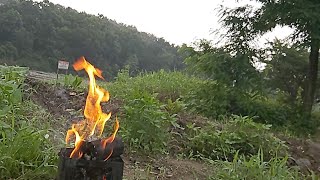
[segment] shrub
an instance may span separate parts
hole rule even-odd
[[[290,123],[290,117],[293,113],[290,107],[286,105],[280,103],[275,100],[268,98],[270,99],[268,99],[264,97],[257,97],[253,98],[247,97],[249,98],[237,98],[235,105],[236,106],[231,113],[241,115],[249,116],[254,117],[254,121],[267,124],[271,124],[275,126],[284,126]]]
[[[163,70],[156,72],[141,74],[135,77],[130,77],[128,70],[124,69],[119,72],[116,81],[109,86],[111,87],[105,87],[110,90],[111,94],[113,94],[117,97],[122,98],[126,98],[127,93],[129,89],[135,89],[153,94],[157,93],[157,97],[160,101],[165,102],[169,99],[174,101],[179,98],[184,97],[193,87],[197,87],[202,81],[200,79],[188,76],[180,72],[167,72]]]
[[[123,135],[123,139],[130,143],[131,148],[139,148],[144,150],[148,152],[164,152],[166,149],[166,143],[168,140],[169,130],[170,124],[174,122],[175,119],[168,114],[162,107],[159,101],[155,97],[155,95],[152,95],[144,91],[133,90],[129,92],[124,101],[122,122],[121,129],[121,134]]]
[[[226,159],[230,160],[237,151],[241,154],[248,156],[251,155],[256,154],[260,148],[265,149],[265,158],[270,158],[276,154],[285,152],[286,148],[284,144],[281,140],[277,138],[269,131],[271,126],[253,122],[252,118],[246,117],[234,116],[224,124],[223,124],[221,129],[217,131],[216,127],[208,127],[201,129],[191,129],[191,134],[194,134],[189,137],[190,142],[188,143],[186,148],[195,155],[197,154],[207,158],[214,159]]]
[[[230,100],[230,89],[229,89],[225,86],[216,82],[217,81],[206,81],[201,84],[192,88],[190,92],[186,95],[185,101],[189,110],[202,114],[207,117],[211,117],[216,118],[220,115],[224,115],[228,113],[228,111],[227,110],[230,104],[229,102]]]
[[[278,157],[276,156],[265,162],[263,151],[259,150],[257,154],[250,157],[249,159],[244,156],[239,156],[238,151],[235,155],[232,162],[224,161],[218,161],[215,163],[218,167],[214,176],[209,179],[216,180],[222,180],[226,179],[233,180],[249,179],[254,180],[277,180],[290,179],[294,180],[303,178],[303,174],[299,173],[298,169],[286,167],[288,156],[282,157]]]
[[[287,128],[292,134],[297,135],[301,135],[314,134],[318,126],[319,128],[319,121],[316,116],[314,112],[311,117],[305,114],[303,108],[298,106],[297,107],[289,106],[278,101],[274,99],[262,97],[254,98],[238,99],[236,104],[237,108],[232,112],[233,114],[244,115],[253,117],[254,121],[267,124],[271,124],[277,128]]]
[[[294,107],[280,102],[273,98],[261,95],[259,92],[242,92],[234,88],[225,86],[215,81],[208,80],[191,89],[191,91],[187,94],[183,100],[185,103],[187,108],[192,111],[204,115],[204,116],[218,119],[223,116],[233,114],[241,116],[247,116],[252,117],[255,122],[270,124],[277,128],[286,128],[295,135],[312,134],[315,132],[320,123],[315,117],[315,114],[310,117],[306,115],[301,107]]]

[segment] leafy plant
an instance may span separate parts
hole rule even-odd
[[[23,99],[23,90],[25,75],[27,71],[25,68],[9,67],[4,66],[0,68],[0,73],[1,77],[0,82],[0,106],[1,110],[0,115],[0,179],[44,179],[53,178],[56,168],[55,164],[56,162],[56,155],[52,149],[52,145],[45,136],[48,132],[47,130],[39,130],[35,128],[35,124],[39,124],[43,125],[44,123],[39,123],[31,122],[35,119],[40,119],[45,117],[33,116],[29,117],[25,114],[35,112],[40,113],[33,106],[29,106]]]
[[[53,178],[56,168],[55,164],[57,159],[55,158],[57,157],[50,147],[48,142],[44,135],[48,132],[44,131],[37,131],[29,126],[26,126],[15,131],[11,131],[12,134],[8,134],[7,133],[5,137],[2,130],[2,137],[0,143],[0,151],[1,155],[0,160],[0,179],[21,178],[26,178],[31,179],[38,178],[46,178],[50,177]]]
[[[63,85],[68,88],[77,89],[80,87],[83,81],[83,79],[82,78],[78,76],[74,76],[70,74],[66,75],[64,77]]]
[[[215,163],[218,167],[216,171],[214,176],[209,179],[216,180],[222,180],[226,179],[235,180],[245,179],[260,180],[275,180],[290,179],[294,180],[299,179],[303,179],[303,175],[299,172],[297,168],[290,168],[286,166],[288,158],[288,156],[282,157],[276,157],[278,156],[273,157],[269,160],[265,161],[263,151],[259,150],[257,154],[247,158],[245,156],[241,156],[238,151],[235,154],[232,162],[224,161],[216,161]]]
[[[186,95],[184,100],[186,103],[187,108],[192,111],[195,112],[199,113],[207,117],[211,117],[216,118],[220,115],[224,115],[228,113],[228,108],[230,105],[230,89],[223,85],[215,81],[205,81],[205,82],[201,84],[196,87],[192,88],[190,92]]]
[[[180,72],[168,72],[161,70],[157,72],[147,73],[142,73],[135,77],[130,77],[128,69],[122,69],[118,74],[116,81],[106,88],[110,89],[111,94],[113,94],[117,97],[125,99],[127,95],[128,89],[135,89],[147,92],[151,94],[157,94],[157,99],[164,103],[167,103],[167,100],[170,99],[174,101],[179,98],[183,99],[193,88],[198,86],[202,81],[201,79],[186,75]]]
[[[125,100],[125,104],[123,108],[123,115],[122,132],[123,138],[129,143],[132,148],[139,148],[144,150],[147,152],[165,152],[166,148],[165,149],[167,140],[168,142],[169,128],[171,124],[174,120],[166,111],[164,111],[159,101],[155,97],[155,95],[152,95],[146,92],[142,92],[138,90],[132,90],[128,95]]]
[[[240,154],[248,156],[258,153],[259,149],[261,148],[265,149],[265,158],[268,159],[277,154],[280,154],[286,151],[286,147],[282,141],[274,136],[270,131],[271,126],[253,122],[252,118],[246,117],[234,116],[227,120],[225,124],[221,125],[220,129],[217,129],[217,127],[210,127],[199,129],[192,128],[189,137],[190,142],[188,143],[186,147],[188,151],[195,155],[199,155],[206,158],[213,159],[226,159],[230,160],[238,150]]]

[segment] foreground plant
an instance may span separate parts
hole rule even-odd
[[[203,128],[189,128],[189,141],[186,146],[189,154],[192,153],[193,155],[200,156],[205,158],[214,159],[221,159],[232,160],[234,154],[238,152],[243,155],[250,156],[258,153],[259,149],[262,148],[265,150],[265,158],[270,159],[277,154],[284,154],[286,150],[286,147],[282,141],[273,135],[270,131],[271,126],[253,122],[253,120],[248,117],[234,116],[227,119],[227,124],[222,124],[220,128],[210,126]]]
[[[257,155],[254,155],[249,158],[239,155],[239,152],[236,153],[234,157],[232,162],[224,161],[216,161],[214,165],[217,165],[218,169],[215,173],[214,177],[209,178],[215,180],[225,180],[223,179],[236,180],[246,179],[255,180],[277,180],[290,179],[294,180],[299,179],[304,179],[305,177],[299,172],[297,168],[290,168],[286,166],[288,158],[288,156],[282,157],[278,157],[276,156],[265,162],[263,151],[259,150]]]

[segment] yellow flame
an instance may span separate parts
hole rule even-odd
[[[80,57],[73,65],[74,68],[77,72],[84,69],[87,73],[89,77],[89,89],[86,101],[84,112],[85,120],[79,123],[72,125],[72,129],[67,131],[66,139],[66,143],[69,143],[71,135],[75,135],[75,147],[73,151],[70,156],[72,158],[81,158],[82,154],[81,149],[82,142],[89,139],[89,137],[94,136],[100,137],[103,132],[105,124],[111,117],[111,113],[106,114],[102,112],[101,102],[107,102],[109,99],[109,92],[104,89],[99,87],[96,83],[95,76],[97,76],[102,79],[104,79],[102,76],[102,71],[96,68],[88,62],[86,61],[84,57]],[[104,149],[107,143],[113,142],[119,127],[119,123],[116,118],[116,123],[114,133],[108,138],[101,141]],[[111,153],[106,159],[111,156],[112,152]]]

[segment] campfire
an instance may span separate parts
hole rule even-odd
[[[111,118],[111,112],[107,113],[102,112],[101,103],[109,101],[109,92],[100,87],[96,83],[95,76],[103,79],[101,70],[97,69],[82,57],[81,57],[72,65],[76,71],[85,70],[89,77],[89,88],[84,111],[84,119],[76,123],[72,124],[72,128],[67,131],[66,140],[67,145],[74,141],[74,147],[61,149],[60,154],[59,175],[59,179],[63,180],[80,179],[87,180],[91,179],[112,180],[122,179],[123,169],[123,162],[120,156],[123,152],[124,147],[121,139],[116,137],[119,127],[119,122],[117,118],[115,118],[115,122],[112,134],[108,137],[103,137],[103,133],[106,122]]]

